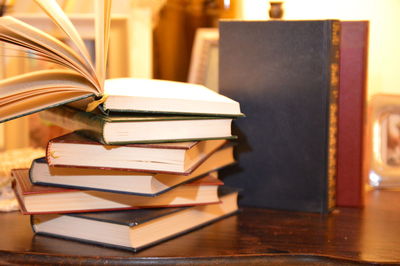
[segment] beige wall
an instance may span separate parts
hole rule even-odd
[[[400,0],[295,0],[285,0],[284,3],[284,19],[325,19],[330,18],[346,20],[370,20],[370,41],[369,58],[368,81],[369,96],[378,93],[400,93],[400,36],[398,28],[400,25]],[[245,19],[268,19],[269,1],[261,0],[240,0],[242,3],[242,10],[241,17]]]

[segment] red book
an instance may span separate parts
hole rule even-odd
[[[191,183],[184,184],[155,197],[148,197],[125,193],[116,193],[104,191],[80,190],[46,186],[41,186],[32,184],[29,179],[29,169],[13,169],[12,174],[15,179],[13,186],[15,193],[20,205],[20,209],[23,214],[61,213],[102,211],[165,207],[174,207],[198,205],[214,203],[219,202],[217,187],[223,184],[219,179],[209,175]]]
[[[369,21],[347,21],[341,23],[340,58],[340,78],[339,101],[338,142],[337,180],[336,189],[336,206],[359,207],[363,205],[363,192],[364,188],[363,167],[363,146],[365,118],[366,88],[366,79],[368,51],[368,41]]]

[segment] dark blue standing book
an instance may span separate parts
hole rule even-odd
[[[219,89],[221,93],[239,102],[247,118],[235,121],[235,133],[238,137],[238,165],[235,169],[231,168],[221,172],[224,182],[228,185],[243,188],[240,205],[300,211],[327,212],[334,207],[335,197],[337,110],[339,71],[339,52],[340,22],[333,20],[314,21],[220,21]]]

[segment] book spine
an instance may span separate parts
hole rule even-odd
[[[336,188],[336,205],[344,207],[361,207],[364,203],[364,175],[363,170],[367,165],[364,156],[364,147],[363,143],[364,139],[365,114],[366,92],[366,76],[368,56],[368,36],[369,26],[368,21],[341,21],[341,28],[340,55],[340,80],[339,107],[338,144],[338,160]]]
[[[44,120],[50,123],[71,131],[76,131],[81,134],[89,138],[100,142],[106,144],[103,133],[104,126],[105,122],[101,117],[91,113],[72,110],[74,109],[63,107],[62,107],[44,111],[39,116]]]
[[[32,230],[35,234],[37,232],[35,224],[40,223],[40,222],[36,216],[32,215],[30,215],[30,225],[32,229]]]
[[[337,143],[338,121],[339,78],[340,42],[340,21],[332,21],[330,28],[331,28],[330,32],[331,36],[330,41],[330,64],[329,68],[330,74],[329,86],[328,127],[328,133],[327,162],[328,160],[327,169],[327,196],[326,207],[328,211],[335,207],[336,201],[336,187],[337,165]]]
[[[32,184],[35,183],[35,180],[33,180],[33,169],[34,169],[36,164],[36,160],[33,160],[29,169],[28,173],[28,177],[30,181]]]

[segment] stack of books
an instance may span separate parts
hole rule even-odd
[[[208,116],[159,114],[121,114],[108,115],[94,112],[90,113],[65,106],[61,106],[40,112],[41,116],[46,122],[71,130],[68,134],[50,140],[46,150],[46,157],[35,159],[29,169],[15,169],[11,172],[16,181],[14,187],[22,213],[32,215],[32,228],[37,233],[137,250],[204,225],[233,213],[237,210],[237,191],[223,186],[223,182],[218,179],[217,170],[234,163],[233,148],[229,140],[236,137],[231,135],[231,124],[236,115],[240,114],[240,109],[236,109],[236,113],[212,114],[207,110]],[[239,106],[236,102],[227,98],[227,102]],[[215,97],[226,97],[212,92]]]
[[[95,61],[90,55],[77,31],[55,1],[47,0],[35,1],[65,35],[70,46],[39,30],[17,19],[8,16],[0,18],[0,41],[17,47],[19,52],[35,55],[35,59],[53,63],[51,67],[0,80],[0,122],[41,111],[44,120],[68,129],[72,132],[49,141],[45,157],[34,160],[30,169],[16,169],[11,172],[15,179],[14,188],[23,213],[32,215],[32,228],[36,233],[137,250],[189,231],[233,213],[237,210],[237,191],[224,188],[215,171],[234,162],[229,139],[235,138],[231,134],[232,119],[241,115],[239,103],[199,85],[147,79],[124,78],[105,80],[109,35],[111,0],[95,0]]]

